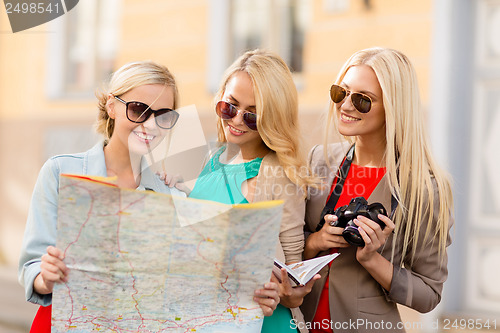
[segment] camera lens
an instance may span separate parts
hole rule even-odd
[[[344,230],[342,234],[345,240],[350,244],[356,246],[361,247],[365,245],[364,241],[361,236],[359,232],[357,227],[353,226],[347,226]]]

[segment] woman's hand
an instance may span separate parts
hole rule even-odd
[[[385,290],[389,291],[391,290],[393,271],[393,264],[376,251],[382,246],[393,231],[395,227],[394,223],[386,216],[379,214],[378,218],[385,223],[386,227],[382,230],[380,226],[375,222],[365,217],[359,216],[353,221],[358,227],[359,232],[365,243],[365,247],[357,247],[356,259]]]
[[[379,224],[368,218],[363,216],[359,216],[353,221],[358,227],[359,232],[365,242],[365,246],[357,248],[356,259],[362,264],[371,260],[377,253],[376,251],[383,245],[384,245],[387,239],[393,231],[395,227],[394,223],[386,215],[379,214],[378,217],[386,225],[383,231]]]
[[[259,304],[265,316],[271,316],[276,308],[280,301],[278,284],[273,282],[269,282],[264,284],[264,288],[255,290],[253,300]]]
[[[311,234],[306,240],[304,254],[304,259],[309,259],[315,257],[319,252],[331,249],[332,248],[339,248],[348,247],[349,245],[342,236],[343,228],[330,226],[337,220],[337,216],[328,214],[325,217],[325,223],[320,231]]]
[[[279,294],[280,299],[280,303],[284,306],[288,308],[295,308],[300,306],[303,302],[304,297],[311,291],[314,284],[317,280],[321,278],[320,274],[316,274],[307,284],[302,286],[292,287],[286,269],[282,267],[281,272],[281,283],[279,279],[273,274],[270,280],[278,284],[280,293]]]
[[[48,294],[52,293],[53,289],[55,283],[60,283],[67,282],[69,270],[63,261],[64,257],[63,252],[53,246],[49,246],[47,249],[47,253],[41,257],[41,271],[39,275],[35,278],[34,284],[34,288],[37,293],[42,294]]]

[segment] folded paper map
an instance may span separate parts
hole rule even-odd
[[[282,213],[282,202],[278,201],[232,206],[206,201],[177,197],[153,192],[122,189],[101,179],[64,175],[60,179],[57,247],[64,251],[66,264],[70,270],[68,283],[56,285],[53,295],[52,332],[260,332],[263,316],[260,307],[253,300],[254,291],[270,280]]]

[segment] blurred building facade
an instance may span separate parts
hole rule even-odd
[[[44,161],[54,154],[87,150],[98,138],[91,130],[97,111],[94,91],[112,71],[128,61],[150,59],[166,64],[178,79],[182,105],[194,104],[197,108],[207,137],[214,138],[215,120],[212,99],[225,68],[244,50],[261,47],[277,51],[292,68],[299,93],[301,123],[307,147],[322,142],[321,118],[328,106],[328,91],[342,64],[356,50],[373,46],[385,46],[401,50],[410,57],[416,67],[433,147],[441,164],[449,170],[455,180],[456,227],[450,252],[450,275],[439,312],[449,317],[464,315],[468,318],[500,318],[500,286],[493,282],[500,272],[500,217],[500,179],[495,169],[500,141],[500,0],[275,0],[84,0],[65,15],[47,24],[16,34],[11,33],[6,11],[0,11],[0,264],[16,266],[30,198],[39,170]]]

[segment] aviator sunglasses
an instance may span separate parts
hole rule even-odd
[[[365,94],[357,92],[352,92],[346,89],[339,85],[333,84],[330,90],[330,97],[334,103],[339,103],[341,102],[350,95],[353,106],[361,113],[367,113],[371,110],[372,102],[371,98]]]
[[[224,120],[228,120],[233,118],[240,112],[242,111],[243,121],[248,128],[255,131],[257,130],[257,114],[249,111],[244,110],[240,110],[235,106],[227,102],[223,101],[219,101],[216,106],[216,112],[219,117]]]
[[[131,101],[127,102],[120,98],[116,96],[113,97],[122,103],[126,105],[126,115],[128,120],[135,123],[144,123],[153,113],[155,120],[156,124],[161,128],[166,129],[171,129],[176,123],[179,117],[179,113],[171,109],[167,108],[156,110],[151,109],[150,106],[144,103],[135,101]]]

